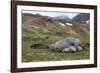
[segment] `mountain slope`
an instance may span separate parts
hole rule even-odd
[[[65,17],[63,20],[61,17],[61,21],[58,17],[59,20],[55,20],[54,18],[48,16],[36,15],[31,14],[27,13],[23,13],[22,16],[22,21],[23,19],[22,25],[23,31],[23,35],[26,35],[27,32],[28,35],[32,35],[32,37],[40,35],[47,35],[47,34],[51,35],[49,34],[54,35],[89,35],[89,31],[87,27],[87,24],[81,25],[80,24],[82,23],[77,23],[73,21],[72,21],[69,19]],[[84,14],[79,14],[79,15],[74,18],[74,19],[78,19],[79,16],[80,20],[81,20],[82,17],[85,18],[83,15]],[[64,20],[70,20],[70,22],[69,22]],[[88,19],[83,19],[86,20]],[[80,16],[81,15],[83,16]],[[63,21],[65,22],[62,22]],[[72,25],[69,25],[70,24]]]
[[[88,13],[81,13],[79,14],[72,19],[72,20],[77,21],[81,23],[83,23],[89,20],[90,18],[90,14]]]

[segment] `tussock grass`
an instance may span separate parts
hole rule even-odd
[[[65,39],[63,38],[69,37],[72,35],[66,36],[68,35],[63,36],[51,35],[53,36],[49,35],[48,36],[50,37],[46,40],[40,40],[42,39],[38,40],[32,40],[26,39],[28,40],[23,40],[22,45],[22,62],[31,62],[46,61],[55,61],[70,60],[78,60],[89,59],[89,51],[90,49],[88,44],[89,42],[89,37],[85,36],[77,36],[78,40],[79,38],[85,46],[85,50],[78,52],[74,53],[70,52],[62,52],[64,53],[58,52],[53,52],[48,49],[43,49],[45,48],[41,49],[30,48],[31,43],[32,44],[38,43],[47,44],[51,44],[57,41],[58,40]]]

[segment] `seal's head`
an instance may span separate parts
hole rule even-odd
[[[52,44],[50,45],[48,45],[50,51],[54,51],[55,50],[55,46]]]

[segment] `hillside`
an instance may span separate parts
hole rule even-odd
[[[89,20],[90,18],[90,14],[88,13],[81,13],[79,14],[72,19],[72,20],[77,21],[81,23],[83,23]]]
[[[64,19],[63,20],[64,16],[63,18],[60,19],[58,15],[58,20],[56,16],[56,21],[54,18],[46,16],[39,15],[35,15],[27,13],[23,13],[22,16],[23,23],[22,21],[23,27],[23,35],[25,35],[25,33],[35,36],[33,35],[37,36],[35,35],[51,34],[60,35],[66,34],[65,35],[69,34],[74,35],[87,35],[89,33],[88,29],[88,25],[87,24],[81,25],[80,23],[72,22],[71,23],[71,19],[69,22]],[[64,18],[67,18],[66,20],[69,20],[67,17]]]

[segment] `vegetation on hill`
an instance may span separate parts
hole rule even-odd
[[[89,31],[87,23],[82,23],[79,21],[74,20],[72,19],[67,18],[69,17],[64,17],[60,19],[56,17],[56,19],[52,17],[47,16],[43,16],[39,14],[34,15],[32,14],[26,13],[22,13],[22,62],[40,61],[49,61],[66,60],[76,60],[85,59],[89,59]],[[63,53],[53,52],[47,49],[34,49],[30,48],[30,45],[33,44],[51,44],[57,41],[68,37],[75,37],[81,40],[82,42],[85,46],[85,50],[80,52],[74,53],[69,52],[67,53]],[[73,25],[68,25],[68,23],[72,24]],[[75,20],[75,17],[74,18]]]

